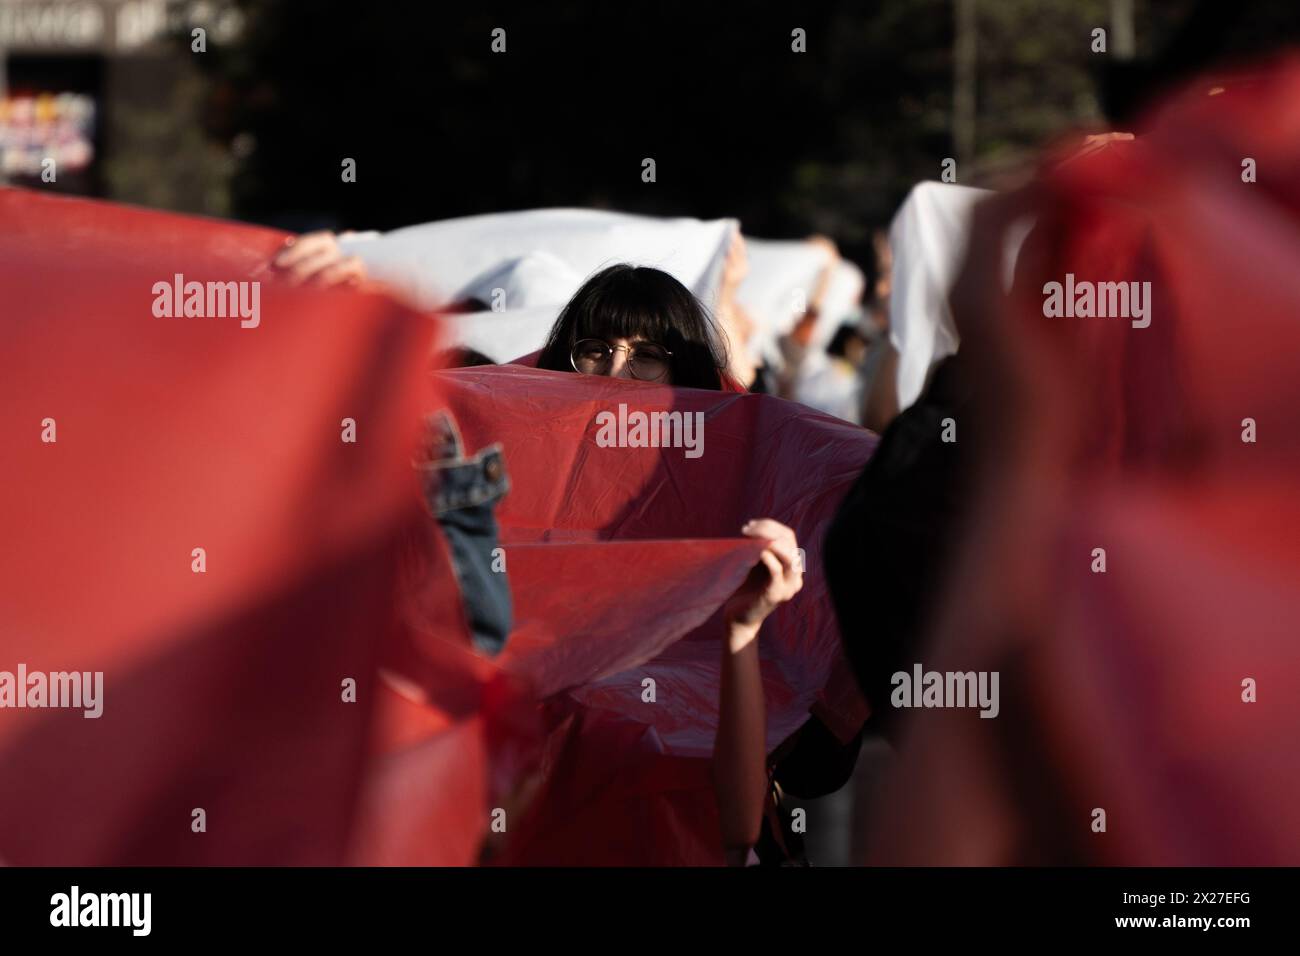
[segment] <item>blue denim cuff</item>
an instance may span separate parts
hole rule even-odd
[[[480,650],[494,655],[503,649],[512,624],[512,604],[503,556],[498,547],[498,531],[495,513],[496,502],[508,491],[509,482],[500,445],[494,444],[466,458],[463,442],[453,419],[445,411],[432,416],[424,460],[417,465],[422,469],[425,500],[432,516],[438,521],[449,548],[474,643]]]

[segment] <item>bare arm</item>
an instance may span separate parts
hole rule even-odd
[[[796,556],[797,544],[793,530],[771,519],[758,519],[742,528],[745,535],[766,539],[768,543],[748,578],[726,605],[726,630],[722,651],[718,732],[713,753],[714,788],[719,810],[722,841],[730,862],[743,863],[745,853],[758,840],[767,785],[765,726],[765,712],[758,651],[758,636],[763,621],[776,607],[793,597],[802,586],[802,571]]]
[[[737,299],[738,288],[749,271],[747,253],[742,234],[737,229],[732,236],[724,263],[717,314],[719,322],[728,340],[729,374],[747,389],[753,384],[756,376],[755,364],[749,356],[748,345],[753,329],[753,322]]]
[[[806,240],[812,245],[822,251],[826,255],[826,260],[820,272],[809,301],[809,308],[819,310],[841,257],[837,247],[833,241],[826,236],[816,235]]]
[[[757,627],[728,622],[728,632],[724,643],[721,666],[719,727],[714,750],[714,785],[720,813],[724,849],[743,860],[745,851],[757,842],[766,787],[765,709],[758,658]]]
[[[899,414],[897,380],[898,354],[887,340],[882,347],[887,350],[864,398],[863,409],[861,419],[863,426],[877,433],[882,433],[891,421]]]

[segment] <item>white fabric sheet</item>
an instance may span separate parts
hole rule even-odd
[[[774,366],[780,366],[780,355],[776,347],[777,339],[791,330],[811,299],[827,260],[824,251],[805,241],[764,240],[745,237],[750,269],[737,292],[737,299],[750,315],[756,327],[749,351],[755,359],[764,359]],[[814,329],[811,345],[814,350],[824,349],[838,328],[854,311],[862,295],[864,279],[861,269],[842,259],[835,267],[823,298],[821,313]]]
[[[563,305],[589,276],[608,265],[622,261],[661,268],[678,278],[712,311],[716,306],[722,267],[736,220],[661,219],[585,209],[547,209],[483,215],[421,224],[383,233],[357,233],[339,239],[345,252],[362,258],[371,277],[384,281],[421,308],[432,309],[474,298],[486,307],[481,311],[447,316],[442,347],[463,346],[477,350],[496,362],[504,362],[538,350]],[[756,325],[750,354],[780,367],[776,338],[789,332],[814,291],[826,263],[825,252],[804,241],[772,241],[746,238],[751,268],[737,295]],[[859,302],[865,284],[860,269],[843,260],[835,265],[812,341],[812,351],[820,352]]]
[[[384,233],[360,233],[339,240],[346,253],[360,256],[371,276],[388,283],[420,307],[429,309],[473,298],[488,306],[488,310],[449,318],[449,344],[476,348],[497,363],[538,350],[561,307],[590,275],[609,265],[621,262],[658,267],[676,277],[711,309],[715,305],[728,242],[737,225],[735,220],[660,219],[585,209],[552,209],[483,215],[421,224]]]
[[[900,411],[914,403],[922,392],[932,368],[942,359],[957,352],[959,341],[949,302],[949,293],[965,254],[975,204],[993,194],[987,190],[951,184],[924,181],[913,188],[891,222],[890,237],[893,259],[890,304],[890,340],[898,355],[897,387]]]

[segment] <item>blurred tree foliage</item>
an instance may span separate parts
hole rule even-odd
[[[114,148],[104,162],[103,173],[107,194],[117,201],[223,217],[231,216],[229,184],[237,163],[229,148],[205,135],[200,118],[211,91],[189,59],[167,61],[169,83],[144,95],[118,98],[109,114]],[[156,83],[161,71],[155,68],[147,77]]]
[[[211,82],[206,128],[239,158],[231,186],[236,215],[296,227],[384,228],[465,214],[543,206],[596,206],[666,215],[739,216],[750,234],[781,237],[827,231],[850,253],[865,253],[872,228],[886,223],[911,183],[938,176],[942,159],[952,155],[954,0],[756,4],[667,0],[649,5],[565,0],[481,9],[461,4],[338,4],[308,0],[236,0],[247,16],[241,42],[203,58]],[[1045,141],[1075,127],[1103,124],[1103,105],[1132,104],[1135,84],[1152,82],[1154,62],[1188,18],[1194,0],[1134,0],[1138,62],[1125,72],[1090,49],[1092,28],[1109,26],[1111,0],[977,0],[976,169],[958,168],[958,181],[970,181],[984,167],[1016,162]],[[491,34],[498,26],[506,31],[506,53],[492,53]],[[357,160],[357,182],[341,181],[343,158]],[[792,52],[791,30],[806,30],[807,53]],[[655,158],[657,182],[642,182],[642,159]],[[1264,39],[1269,22],[1252,16],[1254,32]],[[1271,10],[1295,9],[1294,0],[1280,0]]]

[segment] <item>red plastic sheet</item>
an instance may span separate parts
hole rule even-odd
[[[808,558],[805,591],[771,620],[762,638],[771,745],[786,737],[816,705],[846,735],[862,722],[863,702],[844,692],[835,625],[818,562],[823,529],[875,443],[865,431],[776,398],[670,389],[509,367],[445,373],[435,400],[426,373],[433,323],[377,295],[285,289],[261,268],[284,238],[273,231],[12,191],[0,192],[0,282],[8,347],[0,354],[3,436],[0,670],[104,671],[104,716],[92,721],[71,710],[0,710],[0,859],[37,864],[298,863],[469,864],[487,835],[503,863],[717,862],[717,830],[707,770],[717,703],[718,609],[747,573],[760,546],[737,533],[748,518],[768,515],[795,527]],[[492,662],[470,652],[444,545],[423,508],[413,462],[422,412],[444,403],[454,410],[470,449],[501,441],[513,485],[499,515],[518,625],[506,654]],[[190,281],[262,281],[260,323],[245,329],[237,318],[161,318],[152,314],[153,286],[179,272]],[[669,409],[704,416],[704,453],[597,446],[593,417],[624,404],[629,412]],[[340,441],[342,418],[357,420],[357,443]],[[341,701],[343,678],[357,680],[357,704]],[[57,442],[40,441],[45,418],[56,419]],[[206,572],[192,571],[194,547],[206,549]],[[656,679],[656,702],[642,701],[644,677]],[[207,833],[191,830],[194,809],[206,811]],[[487,825],[503,810],[509,822],[499,837]]]
[[[418,439],[431,323],[378,296],[313,293],[262,283],[257,327],[243,327],[238,317],[162,318],[153,313],[157,281],[242,281],[276,249],[283,236],[269,231],[4,190],[0,195],[0,280],[5,346],[0,352],[0,443],[4,457],[0,511],[0,671],[103,673],[102,717],[87,720],[80,709],[0,709],[0,858],[15,864],[332,863],[346,856],[375,707],[379,650],[402,631],[393,595],[404,540],[423,522],[410,452]],[[341,441],[344,418],[356,420],[358,442]],[[356,704],[342,700],[345,679],[356,680]]]
[[[925,666],[940,670],[997,669],[1001,674],[1001,714],[992,721],[955,709],[916,712],[880,822],[872,862],[965,864],[1093,862],[1130,865],[1296,865],[1300,860],[1300,671],[1300,515],[1295,496],[1300,464],[1300,273],[1300,63],[1291,61],[1223,82],[1228,92],[1210,97],[1201,83],[1153,118],[1133,144],[1119,144],[1047,171],[1029,191],[994,204],[983,220],[992,230],[1028,209],[1039,221],[1022,254],[1022,280],[1010,301],[968,294],[995,265],[976,254],[967,269],[976,279],[956,301],[964,345],[1002,401],[993,409],[1005,440],[990,450],[985,491],[961,575]],[[1136,329],[1127,318],[1045,318],[1042,286],[1071,274],[1079,281],[1151,281],[1151,326]],[[1257,166],[1257,182],[1242,181],[1246,158]],[[1000,242],[987,233],[977,249],[995,250]],[[1096,570],[1098,548],[1105,550],[1105,573]]]
[[[854,733],[867,713],[858,697],[824,693],[843,660],[820,561],[820,542],[836,507],[875,445],[869,432],[798,405],[765,396],[700,391],[506,366],[442,372],[440,386],[471,447],[501,441],[513,485],[499,512],[502,547],[511,582],[517,627],[499,664],[547,698],[550,734],[541,790],[506,861],[529,863],[666,863],[721,862],[707,765],[716,726],[720,619],[717,612],[752,567],[760,545],[737,534],[749,518],[769,516],[793,527],[806,554],[805,588],[769,620],[760,644],[771,749],[804,723],[816,704],[832,715],[827,721]],[[599,441],[603,421],[661,412],[701,416],[703,443],[699,457],[688,457],[686,448],[607,447]]]
[[[669,752],[699,756],[711,750],[715,700],[695,676],[716,671],[718,630],[704,627],[753,565],[759,546],[737,534],[749,518],[768,516],[794,527],[805,553],[805,585],[795,600],[775,613],[763,635],[763,657],[771,676],[769,742],[773,747],[801,723],[840,659],[838,636],[820,564],[819,544],[835,508],[875,444],[868,432],[799,405],[764,396],[728,394],[504,366],[442,372],[441,387],[471,446],[502,441],[513,485],[498,515],[516,603],[517,628],[501,664],[533,682],[542,697],[567,689],[586,702],[648,721]],[[698,416],[703,438],[697,458],[685,448],[603,447],[601,423],[662,412]],[[646,676],[675,687],[667,701],[647,710],[639,701]],[[630,673],[626,666],[645,661],[647,666]]]

